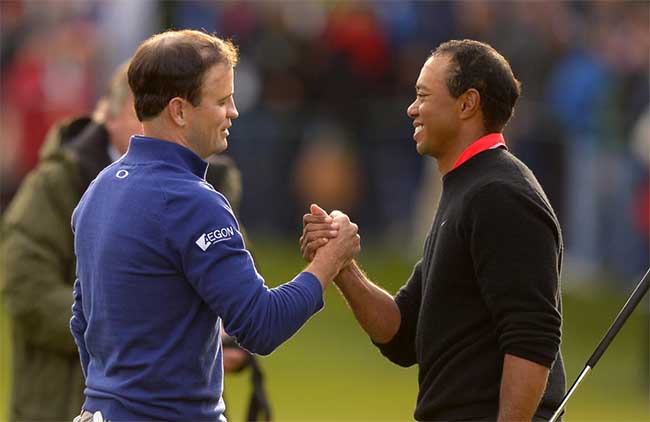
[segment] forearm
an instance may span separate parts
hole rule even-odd
[[[262,355],[268,355],[298,331],[312,315],[323,307],[323,293],[322,288],[315,276],[308,272],[302,272],[291,281],[271,289],[267,288],[262,279],[248,280],[236,280],[224,290],[216,294],[212,294],[215,312],[222,316],[225,330],[237,339],[238,343],[250,352]]]
[[[511,355],[506,354],[504,360],[500,394],[498,422],[512,422],[531,421],[543,395],[546,387],[549,371],[546,367],[531,361]]]
[[[401,317],[399,309],[392,296],[369,280],[354,261],[338,274],[334,281],[351,308],[356,319],[367,334],[377,343],[388,343],[394,336],[400,327]]]

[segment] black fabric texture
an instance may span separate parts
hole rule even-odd
[[[412,275],[395,297],[402,319],[399,331],[389,343],[376,345],[387,358],[401,366],[419,365],[419,392],[414,416],[416,420],[479,419],[496,420],[504,355],[509,354],[535,362],[551,369],[546,390],[536,416],[548,419],[559,404],[565,392],[565,376],[560,350],[562,315],[559,283],[563,250],[561,231],[557,218],[543,190],[530,170],[507,150],[494,149],[480,153],[444,177],[441,201],[424,249],[423,259],[417,263]]]

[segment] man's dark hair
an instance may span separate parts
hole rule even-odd
[[[473,88],[479,91],[485,129],[489,132],[501,132],[512,116],[515,104],[521,93],[521,84],[515,77],[509,64],[505,58],[489,45],[481,42],[466,39],[448,41],[440,45],[433,51],[432,56],[449,55],[451,59],[447,81],[448,90],[453,97],[457,98],[469,89]]]
[[[128,81],[134,96],[136,115],[141,122],[157,116],[167,105],[173,97],[182,97],[196,107],[201,101],[201,88],[204,75],[213,65],[221,63],[234,66],[238,58],[237,49],[231,42],[203,32],[192,30],[183,30],[179,31],[169,31],[155,35],[143,42],[137,49],[128,69]]]

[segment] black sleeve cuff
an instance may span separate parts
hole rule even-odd
[[[505,353],[525,359],[534,362],[547,368],[550,370],[554,362],[557,357],[557,353],[550,355],[546,353],[542,353],[538,351],[515,347],[512,347],[505,350]]]

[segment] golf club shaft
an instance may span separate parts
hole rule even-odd
[[[561,416],[567,403],[571,396],[577,388],[577,387],[587,374],[596,364],[607,348],[638,304],[647,292],[650,282],[648,275],[650,274],[650,268],[644,276],[637,286],[628,300],[612,324],[592,355],[589,359],[585,367],[579,376],[563,399],[559,407],[548,422],[555,422]]]
[[[587,364],[583,370],[563,399],[560,405],[549,421],[550,422],[556,422],[558,418],[562,415],[567,402],[568,402],[573,393],[577,388],[577,387],[591,369]]]
[[[590,358],[587,362],[588,367],[594,368],[600,358],[626,321],[648,290],[650,279],[648,276],[650,273],[650,268],[639,283],[603,338]]]

